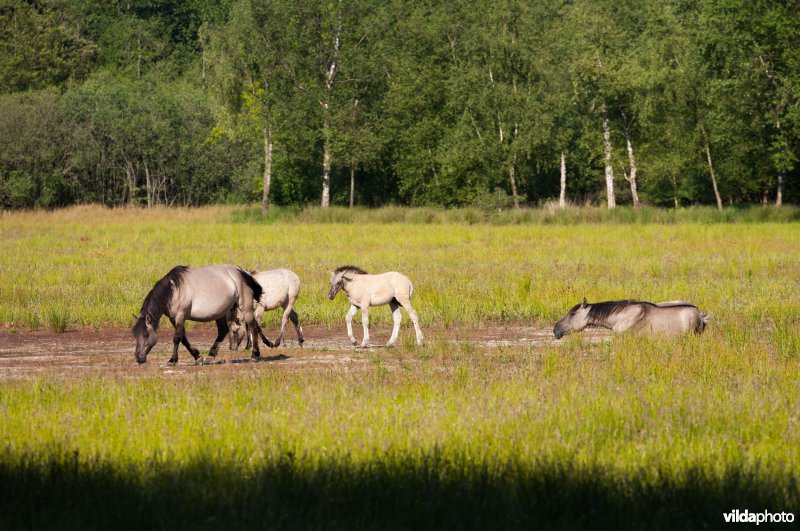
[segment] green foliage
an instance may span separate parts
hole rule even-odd
[[[794,4],[761,0],[646,1],[436,2],[341,0],[334,2],[237,0],[24,2],[8,0],[0,7],[0,107],[0,141],[11,153],[0,156],[0,197],[5,208],[96,202],[107,204],[194,204],[248,202],[259,199],[265,172],[272,175],[272,203],[300,206],[319,202],[322,170],[329,164],[333,204],[348,204],[353,177],[356,203],[363,205],[465,206],[499,189],[528,205],[540,205],[558,196],[560,155],[567,161],[566,193],[571,203],[599,204],[603,198],[603,119],[608,118],[612,160],[620,204],[633,197],[625,180],[636,163],[639,194],[645,204],[674,207],[714,203],[708,156],[716,172],[721,202],[732,205],[774,202],[780,186],[784,203],[798,201],[798,147],[800,143],[800,24]],[[274,149],[269,163],[265,143]]]

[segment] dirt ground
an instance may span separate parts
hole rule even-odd
[[[80,329],[59,333],[43,331],[20,331],[0,330],[0,381],[27,380],[48,373],[63,377],[77,377],[89,374],[101,374],[125,377],[157,372],[167,375],[195,373],[197,369],[190,354],[180,345],[178,365],[170,366],[167,362],[172,350],[172,329],[168,326],[159,330],[159,341],[149,355],[147,363],[139,367],[134,358],[135,342],[128,328]],[[257,361],[251,360],[249,350],[229,351],[227,339],[221,345],[217,358],[205,358],[205,366],[215,370],[239,370],[247,366],[272,367],[293,370],[335,369],[340,370],[365,370],[370,366],[375,353],[386,352],[384,345],[392,330],[377,327],[371,330],[371,347],[367,349],[354,348],[348,341],[344,325],[339,329],[316,325],[303,326],[306,340],[302,348],[298,346],[294,330],[288,330],[282,345],[276,349],[262,348],[262,358]],[[517,326],[464,327],[425,330],[427,343],[444,342],[454,345],[468,344],[487,350],[507,346],[537,347],[555,343],[551,329]],[[205,355],[214,339],[216,330],[212,324],[197,324],[188,330],[189,341]],[[592,341],[601,341],[609,335],[600,331],[591,331],[586,338]],[[411,340],[414,330],[402,328],[399,341]],[[276,331],[266,330],[268,337],[274,339]],[[361,327],[355,327],[356,338],[360,339]]]

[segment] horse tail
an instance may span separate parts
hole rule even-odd
[[[242,268],[237,265],[237,268],[241,277],[245,283],[251,290],[253,293],[253,298],[255,302],[260,301],[263,293],[263,288],[253,276]]]
[[[699,332],[703,332],[705,329],[707,325],[708,321],[710,317],[706,312],[701,311],[700,314],[701,319],[698,329],[699,327]]]

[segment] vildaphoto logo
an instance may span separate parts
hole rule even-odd
[[[795,521],[794,513],[788,512],[780,512],[772,513],[766,510],[759,512],[751,512],[746,509],[742,511],[737,508],[731,511],[723,514],[725,523],[754,523],[758,525],[762,523],[791,523]]]

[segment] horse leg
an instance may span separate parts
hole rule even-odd
[[[409,300],[400,303],[408,314],[414,326],[416,335],[416,341],[417,345],[422,345],[423,339],[423,335],[418,321],[418,317]]]
[[[180,316],[180,320],[171,318],[170,316],[169,320],[176,330],[173,337],[173,353],[168,363],[173,365],[177,363],[178,359],[178,343],[183,344],[196,361],[200,356],[200,352],[191,346],[185,333],[184,320],[182,316]]]
[[[259,337],[262,337],[265,341],[265,343],[268,347],[272,345],[264,335],[259,325],[254,316],[253,310],[251,309],[244,314],[246,324],[252,338],[252,351],[251,358],[256,360],[260,358]]]
[[[274,343],[274,346],[277,347],[281,344],[283,338],[286,325],[289,319],[289,315],[292,310],[292,306],[291,303],[286,303],[282,305],[284,310],[281,321],[280,331],[278,336]]]
[[[361,309],[362,316],[363,336],[361,347],[366,348],[369,343],[369,305],[363,305]]]
[[[304,338],[302,328],[299,323],[299,319],[295,311],[294,312],[293,308],[289,314],[289,318],[293,324],[295,326],[298,338],[298,342],[301,348],[304,342]]]
[[[393,346],[396,342],[400,326],[401,320],[400,304],[396,300],[392,300],[389,304],[391,312],[392,312],[394,325],[392,334],[389,340],[385,346],[389,347]]]
[[[211,347],[209,351],[209,357],[216,357],[219,345],[224,339],[229,332],[229,328],[227,322],[227,317],[222,317],[224,318],[217,319],[216,322],[218,330],[218,335]]]
[[[348,337],[354,346],[358,343],[357,342],[353,335],[352,326],[352,321],[353,317],[359,308],[352,304],[346,315],[346,321],[347,331]]]

